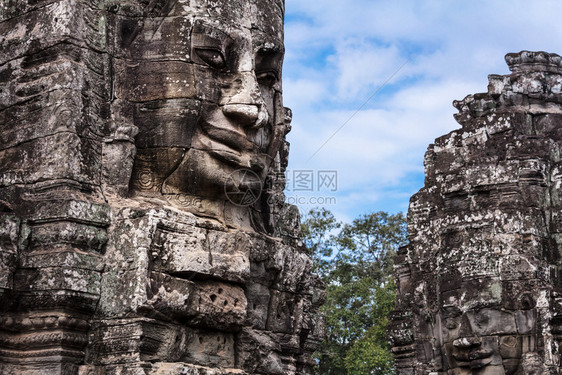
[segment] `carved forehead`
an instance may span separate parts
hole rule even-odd
[[[243,34],[255,40],[254,44],[263,44],[267,41],[282,47],[283,43],[284,0],[133,0],[129,2],[124,2],[114,6],[105,6],[110,11],[129,17],[140,17],[145,19],[149,18],[155,20],[155,25],[159,26],[161,17],[165,18],[186,17],[191,25],[200,21],[223,31],[228,35]]]
[[[244,28],[248,30],[257,30],[281,40],[283,39],[283,28],[284,6],[283,1],[275,0],[274,1],[268,0],[178,0],[179,11],[183,12],[186,15],[192,15],[196,18],[213,20],[215,23],[238,28]]]

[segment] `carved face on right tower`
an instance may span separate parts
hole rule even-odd
[[[463,312],[457,309],[449,308],[442,311],[440,317],[441,329],[437,336],[444,340],[443,346],[448,366],[454,374],[468,374],[493,375],[500,374],[511,375],[521,372],[523,354],[535,351],[535,340],[537,319],[535,310],[502,311],[501,309],[489,308],[476,309]]]
[[[534,282],[515,280],[503,280],[499,277],[486,275],[476,275],[477,270],[470,272],[458,263],[447,262],[446,270],[439,279],[438,284],[439,296],[437,313],[428,313],[432,315],[427,331],[433,338],[432,342],[437,353],[441,355],[442,369],[456,375],[474,374],[483,375],[508,375],[533,373],[521,371],[536,371],[534,361],[538,348],[537,339],[539,331],[540,314],[536,304],[541,295],[546,295],[546,291],[541,291]]]

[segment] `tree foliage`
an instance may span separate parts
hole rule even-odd
[[[370,374],[385,375],[394,373],[392,357],[385,333],[389,312],[394,308],[395,288],[392,276],[393,258],[398,247],[406,242],[406,224],[402,214],[393,215],[383,212],[377,212],[361,216],[349,224],[338,223],[330,211],[323,209],[313,209],[306,215],[302,225],[305,242],[315,263],[315,268],[326,284],[326,302],[323,308],[327,336],[318,354],[318,373],[324,375]]]
[[[308,249],[313,260],[314,267],[314,271],[321,276],[325,276],[326,272],[328,271],[332,254],[333,235],[330,233],[337,229],[342,225],[337,222],[335,218],[331,212],[325,209],[312,209],[308,214],[301,224],[301,229],[303,236],[303,240]]]

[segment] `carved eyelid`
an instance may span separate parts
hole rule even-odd
[[[273,51],[263,52],[258,54],[256,57],[256,74],[258,81],[262,81],[266,84],[271,85],[275,84],[280,78],[280,72],[281,58],[278,54]]]
[[[267,48],[263,47],[257,50],[256,55],[256,70],[261,71],[273,71],[278,72],[281,66],[283,57],[283,54],[278,48],[272,47]]]
[[[271,70],[266,70],[264,71],[258,71],[257,70],[256,75],[258,82],[268,85],[272,85],[279,81],[279,75],[277,71]]]
[[[219,69],[226,67],[226,60],[223,52],[215,48],[203,47],[195,47],[194,50],[198,57],[204,62],[214,68]],[[220,59],[220,61],[214,59],[216,58]]]
[[[279,77],[279,71],[278,73],[277,69],[260,69],[256,68],[256,75],[259,76],[273,75],[277,80]]]

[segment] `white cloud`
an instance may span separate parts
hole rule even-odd
[[[337,92],[340,98],[345,98],[349,97],[354,98],[359,94],[367,95],[369,92],[365,89],[376,87],[381,85],[399,69],[405,63],[405,58],[400,56],[400,52],[397,46],[378,46],[363,40],[359,41],[353,41],[343,42],[336,46],[336,50],[335,54],[329,57],[328,62],[332,64],[338,73],[336,82],[337,88]]]
[[[314,104],[323,100],[327,95],[327,87],[320,81],[312,79],[306,79],[306,78],[294,80],[290,78],[286,78],[283,82],[285,92],[287,92],[284,99],[285,103],[292,103],[291,109],[296,110],[302,108],[308,108]]]

